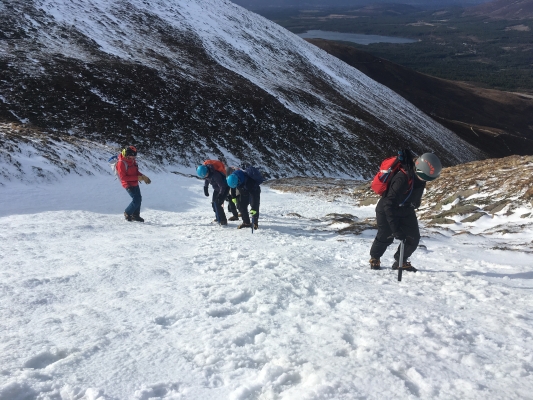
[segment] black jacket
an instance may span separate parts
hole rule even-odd
[[[380,212],[385,214],[390,227],[393,233],[399,231],[399,226],[398,219],[414,213],[416,208],[420,208],[422,196],[427,182],[419,180],[412,172],[412,192],[408,176],[404,172],[400,171],[395,174],[390,183],[388,188],[379,201],[376,207],[376,212]]]
[[[209,174],[205,179],[204,187],[208,188],[209,183],[217,193],[223,194],[227,193],[228,188],[229,188],[226,181],[226,177],[220,172],[214,169],[213,165],[206,165],[209,170]]]

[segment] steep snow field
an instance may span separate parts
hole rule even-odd
[[[331,202],[295,194],[284,194],[263,187],[259,231],[237,230],[235,222],[224,228],[214,224],[209,199],[203,196],[201,180],[165,173],[153,173],[151,186],[142,185],[144,224],[124,222],[122,213],[130,198],[111,176],[66,177],[53,184],[8,184],[0,189],[0,400],[45,399],[356,399],[424,398],[429,399],[502,399],[531,398],[533,365],[533,254],[523,251],[496,250],[509,241],[531,241],[531,231],[485,238],[472,235],[451,236],[450,231],[424,230],[423,245],[411,258],[419,273],[405,273],[401,284],[392,270],[370,271],[368,251],[375,232],[340,236],[318,218],[334,212],[354,214],[361,218],[373,215],[373,207],[355,208],[348,199]],[[384,265],[391,265],[392,248],[384,259]]]

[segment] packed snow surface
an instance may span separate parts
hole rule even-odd
[[[377,272],[368,268],[368,252],[375,231],[366,231],[361,235],[339,235],[319,219],[329,213],[350,213],[362,218],[373,216],[373,207],[356,208],[349,200],[329,202],[299,194],[286,194],[263,187],[259,230],[237,230],[235,221],[225,228],[214,223],[209,199],[203,196],[202,181],[170,173],[149,174],[154,183],[142,187],[144,224],[125,222],[121,213],[130,200],[125,190],[111,176],[67,177],[52,184],[11,184],[1,188],[0,213],[0,399],[126,399],[381,399],[404,398],[449,399],[504,399],[531,398],[533,363],[533,255],[525,251],[501,250],[506,241],[531,241],[531,231],[482,237],[473,235],[452,235],[447,231],[423,229],[423,246],[411,258],[419,273],[405,273],[401,283],[391,269],[393,249],[381,260],[387,268]]]

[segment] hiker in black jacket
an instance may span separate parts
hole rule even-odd
[[[427,182],[436,179],[440,174],[442,167],[439,158],[431,153],[426,153],[414,160],[409,151],[407,150],[400,170],[392,178],[386,191],[376,205],[376,218],[378,230],[370,251],[371,258],[370,263],[371,269],[380,269],[380,259],[388,247],[396,239],[401,241],[405,240],[403,270],[417,272],[407,260],[417,248],[420,239],[420,235],[416,211],[420,206],[423,193]],[[395,261],[391,269],[398,269],[398,263],[400,247],[399,246],[394,256]]]
[[[214,190],[212,197],[212,207],[216,217],[216,221],[221,225],[227,225],[227,220],[223,206],[225,200],[229,192],[229,188],[226,182],[226,178],[224,174],[216,170],[212,164],[205,164],[197,167],[197,176],[205,180],[204,187],[204,193],[207,198],[209,195],[208,186],[210,183]]]

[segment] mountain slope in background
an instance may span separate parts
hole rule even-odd
[[[396,94],[344,63],[269,21],[225,0],[181,1],[98,1],[34,0],[4,2],[0,7],[0,65],[2,72],[0,83],[0,116],[4,121],[22,123],[58,137],[68,135],[110,145],[136,144],[141,152],[160,164],[194,165],[207,157],[218,157],[229,163],[252,161],[274,176],[296,174],[370,176],[380,159],[406,145],[419,152],[434,150],[448,165],[484,157],[481,152],[469,145]]]
[[[300,0],[232,0],[233,2],[251,10],[262,10],[275,8],[282,9],[292,8],[307,9],[329,8],[342,7],[353,7],[380,4],[395,4],[389,0]],[[427,8],[440,8],[450,6],[466,6],[479,4],[488,0],[402,0],[400,4],[407,4]]]
[[[531,115],[533,115],[533,97],[524,95],[493,90],[476,88],[459,82],[449,81],[428,76],[346,45],[331,41],[316,39],[308,39],[308,41],[356,68],[371,78],[393,90],[471,144],[479,148],[493,157],[509,156],[514,154],[525,155],[533,154],[533,125]]]
[[[519,20],[522,19],[533,19],[533,0],[496,0],[465,9],[465,15],[471,15],[482,16],[494,19],[504,19],[511,20],[515,19]]]

